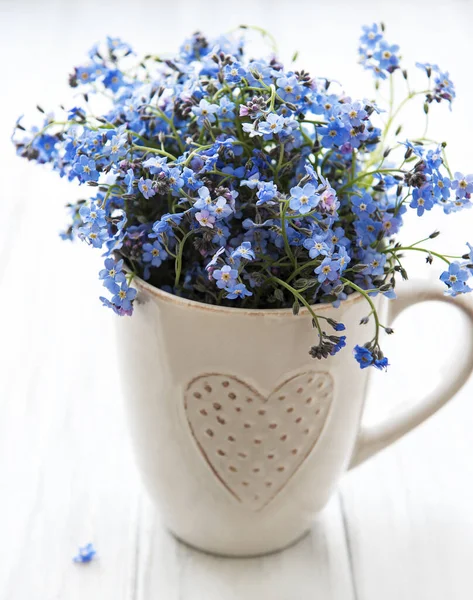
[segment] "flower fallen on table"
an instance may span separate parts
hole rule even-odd
[[[94,548],[92,542],[83,547],[80,547],[77,555],[73,558],[73,562],[78,563],[88,563],[92,561],[96,555],[96,551]]]

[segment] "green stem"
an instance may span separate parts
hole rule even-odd
[[[269,90],[273,93],[272,90],[273,84],[269,85],[260,80],[261,86],[263,87],[250,86],[246,86],[242,88],[239,88],[243,91],[250,90],[254,91],[263,92]],[[274,89],[274,91],[275,99],[279,100],[280,103],[285,105],[286,101],[279,96],[276,92]]]
[[[156,148],[152,148],[147,146],[141,146],[133,144],[131,149],[137,149],[135,150],[143,151],[146,153],[152,153],[168,157],[170,159],[175,162],[177,159],[175,156],[165,151]]]
[[[223,86],[223,87],[216,91],[212,98],[212,102],[210,103],[214,104],[215,102],[219,97],[227,92],[228,92],[229,86]],[[231,93],[230,96],[232,95]]]
[[[270,101],[269,112],[273,112],[274,111],[274,107],[276,94],[276,89],[273,83],[270,85],[271,91],[271,96]]]
[[[306,268],[318,265],[320,262],[320,256],[319,258],[311,260],[305,263],[299,267],[288,277],[287,281],[289,282],[293,280],[300,273]]]
[[[161,237],[160,239],[160,243],[162,243],[167,253],[175,259],[178,257],[171,251],[166,243]]]
[[[299,127],[299,130],[306,143],[306,145],[310,146],[312,149],[314,142],[310,137],[304,130],[301,124]]]
[[[192,235],[193,231],[189,231],[183,238],[180,242],[175,262],[175,268],[176,272],[175,279],[175,287],[177,288],[180,278],[182,266],[182,259],[184,247],[186,240]]]
[[[280,147],[279,158],[278,162],[276,166],[275,173],[276,178],[279,180],[279,171],[281,170],[282,162],[283,164],[284,152],[285,144],[281,142]]]
[[[219,175],[225,178],[225,179],[232,178],[236,178],[236,175],[226,173],[222,171],[214,169],[206,172],[208,174],[214,174]]]
[[[366,299],[370,306],[375,322],[375,335],[372,341],[378,342],[380,325],[379,319],[375,305],[370,297],[367,292],[354,283],[342,277],[341,280],[355,291],[359,292]]]
[[[446,153],[444,146],[442,149],[442,155],[444,162],[446,168],[449,175],[450,179],[453,179],[453,175],[448,163]]]
[[[299,122],[304,123],[310,123],[319,126],[323,126],[327,125],[327,122],[323,121],[318,121],[305,118]]]
[[[424,137],[427,135],[429,124],[429,115],[430,114],[426,113],[425,118],[425,126],[424,131],[422,137]]]
[[[357,182],[369,176],[374,175],[380,173],[384,173],[399,172],[404,173],[404,170],[400,169],[378,169],[369,171],[360,175],[346,184],[342,186],[338,189],[338,196],[346,189],[351,187]]]
[[[261,34],[264,39],[268,38],[274,54],[278,54],[278,49],[276,40],[274,36],[269,32],[263,28],[258,26],[250,25],[241,25],[235,29],[251,30],[255,31]],[[236,30],[231,30],[234,31]]]
[[[411,195],[411,193],[408,193],[399,203],[395,205],[394,216],[395,217],[396,217],[399,211],[402,206],[408,199]]]
[[[320,327],[319,318],[315,313],[313,309],[305,298],[294,288],[290,285],[284,281],[275,276],[271,276],[267,281],[273,281],[277,283],[285,288],[293,294],[308,310],[311,315],[318,330],[319,336],[321,340],[323,337],[323,333]]]
[[[397,247],[393,249],[387,249],[380,251],[383,253],[387,253],[387,252],[391,253],[395,255],[399,251],[407,251],[411,250],[430,254],[442,260],[448,264],[450,264],[450,262],[446,256],[440,254],[430,250],[423,248],[419,248],[410,246],[408,247]],[[449,258],[458,259],[462,257],[456,256],[449,256]]]
[[[391,113],[386,124],[382,137],[382,141],[384,142],[386,138],[390,128],[397,116],[405,105],[409,101],[414,97],[418,95],[428,94],[429,90],[424,90],[422,91],[414,91],[410,92],[404,100],[400,102],[400,103],[394,112],[390,111]]]
[[[291,261],[295,269],[296,266],[296,261],[289,243],[287,236],[285,218],[287,208],[288,204],[286,200],[280,203],[280,214],[282,235],[287,256]]]
[[[353,181],[355,177],[356,167],[356,151],[354,148],[352,151],[352,155],[351,174],[351,180]]]
[[[182,154],[185,150],[184,145],[176,129],[172,118],[167,117],[167,116],[161,109],[153,107],[149,107],[154,111],[158,113],[158,114],[169,126],[174,135],[174,139],[178,142],[177,143]]]
[[[194,156],[203,150],[210,149],[213,145],[214,144],[210,144],[206,145],[202,145],[204,146],[199,145],[199,147],[192,151],[189,155],[184,163],[184,166],[188,166],[188,165]]]
[[[320,167],[320,174],[323,175],[323,171],[327,161],[333,153],[335,151],[331,150],[328,150],[330,151],[327,151],[322,160]]]
[[[39,131],[35,133],[35,134],[31,139],[26,145],[25,147],[28,147],[40,136],[52,126],[54,125],[63,126],[68,125],[72,122],[51,121]]]

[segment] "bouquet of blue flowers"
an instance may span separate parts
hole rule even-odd
[[[87,64],[75,68],[68,81],[82,99],[60,119],[48,114],[40,127],[27,131],[19,119],[14,137],[18,155],[50,165],[62,176],[91,188],[91,197],[69,207],[73,219],[63,238],[77,237],[103,252],[106,261],[99,275],[110,296],[101,301],[119,315],[131,315],[136,294],[131,282],[137,276],[166,291],[198,302],[249,308],[292,307],[295,316],[303,306],[311,313],[316,338],[309,354],[318,359],[334,355],[345,346],[344,325],[317,314],[317,303],[341,303],[353,292],[363,295],[368,305],[366,321],[375,320],[374,337],[354,352],[361,367],[388,365],[380,347],[381,324],[372,298],[378,294],[394,299],[396,277],[408,278],[402,263],[403,252],[423,252],[429,264],[435,257],[446,264],[441,279],[446,285],[446,293],[453,296],[470,291],[468,280],[473,272],[473,248],[463,255],[447,257],[421,245],[439,234],[409,245],[395,241],[405,213],[411,208],[420,216],[434,208],[447,214],[472,206],[473,177],[451,172],[445,154],[445,143],[439,144],[425,137],[410,141],[400,137],[399,112],[407,101],[422,96],[425,115],[437,103],[451,104],[456,94],[449,75],[433,64],[417,64],[427,80],[422,92],[411,89],[407,71],[401,67],[398,47],[385,41],[383,25],[364,26],[359,51],[361,65],[372,72],[377,87],[386,79],[392,87],[396,78],[406,87],[406,96],[397,107],[392,99],[385,111],[375,101],[351,99],[332,81],[283,66],[273,50],[267,59],[248,59],[245,48],[248,27],[210,41],[199,32],[186,40],[175,57],[149,55],[137,62],[131,47],[115,37],[91,49]],[[106,97],[107,108],[99,113],[92,107],[97,93]],[[274,46],[271,36],[261,29],[263,36]]]

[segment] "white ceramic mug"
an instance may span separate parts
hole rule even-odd
[[[316,361],[307,353],[315,338],[309,314],[303,309],[296,318],[290,310],[249,310],[213,306],[178,298],[135,279],[139,293],[133,317],[117,319],[122,373],[134,446],[146,487],[160,509],[165,525],[179,538],[197,548],[214,553],[235,556],[257,555],[282,549],[302,536],[310,528],[312,516],[325,505],[343,472],[361,462],[407,433],[445,404],[464,383],[473,367],[472,333],[465,337],[469,345],[452,378],[419,404],[373,428],[360,427],[369,369],[361,370],[348,349],[368,338],[369,331],[357,325],[367,312],[366,301],[358,294],[351,295],[337,310],[330,305],[317,305],[317,312],[346,324],[347,348],[328,360]],[[388,323],[407,306],[428,300],[453,301],[442,294],[441,285],[410,282],[398,290],[398,299],[379,305],[384,299],[375,300]],[[473,309],[469,301],[459,297],[453,302],[467,314],[473,327]]]

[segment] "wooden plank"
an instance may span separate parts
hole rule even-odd
[[[87,597],[129,599],[134,579],[136,548],[136,504],[140,493],[125,426],[113,352],[113,322],[96,301],[94,289],[77,248],[55,247],[56,237],[42,239],[36,209],[26,212],[3,279],[9,294],[3,294],[0,303],[0,327],[5,343],[2,354],[0,384],[1,413],[0,432],[0,529],[6,540],[0,549],[0,597],[9,600],[32,598],[67,598],[72,600]],[[99,552],[99,560],[86,567],[73,565],[71,560],[79,545],[93,540]],[[33,259],[43,266],[40,271],[25,268]]]
[[[470,561],[473,549],[473,521],[471,510],[473,499],[473,467],[470,460],[473,450],[470,427],[473,416],[471,401],[473,386],[471,380],[454,401],[417,430],[346,477],[342,485],[342,497],[353,560],[354,581],[359,597],[364,600],[410,598],[436,600],[463,598],[473,583]],[[397,327],[399,340],[390,340],[389,351],[393,364],[388,375],[377,377],[369,403],[381,405],[374,412],[378,418],[401,400],[408,403],[419,401],[425,392],[434,388],[439,380],[450,376],[453,366],[444,363],[448,357],[453,364],[455,346],[461,345],[462,317],[434,304],[423,314],[420,308],[405,315]],[[440,324],[433,329],[427,325],[435,316]],[[417,373],[415,379],[412,374],[413,367]]]
[[[304,600],[316,597],[332,600],[354,600],[349,561],[347,556],[345,534],[338,500],[336,496],[321,514],[309,535],[285,551],[264,557],[249,559],[231,559],[213,556],[196,551],[173,539],[162,527],[154,508],[147,500],[144,504],[140,532],[140,549],[137,594],[136,600],[145,600],[156,597],[165,590],[167,599],[198,600],[259,600],[264,597],[273,600]]]

